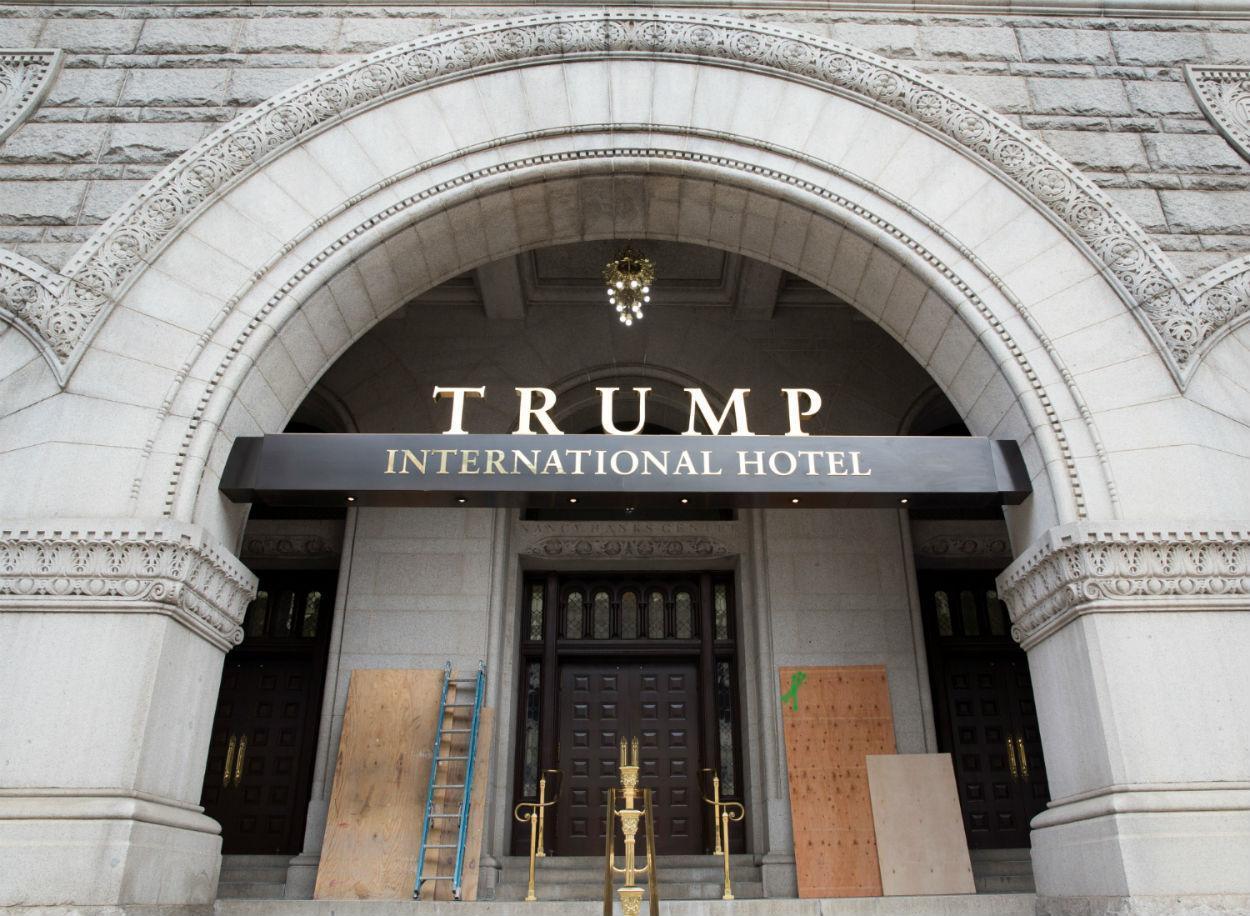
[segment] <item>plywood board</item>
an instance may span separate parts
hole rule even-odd
[[[782,707],[799,896],[805,898],[881,895],[881,885],[865,758],[871,754],[893,754],[895,746],[888,686],[884,666],[781,668]]]
[[[352,673],[314,898],[318,899],[411,899],[443,676],[443,671],[358,669]],[[479,734],[477,770],[464,877],[465,896],[476,895],[478,849],[481,843],[480,822],[474,840],[473,821],[481,818],[488,779],[490,728],[489,710],[483,710],[483,727]],[[456,842],[454,829],[450,840],[438,839],[433,829],[428,842]],[[450,886],[439,889],[438,898],[450,898]],[[469,722],[449,721],[449,725],[466,728]],[[452,775],[464,777],[462,763]],[[440,782],[463,781],[450,779],[440,773]]]
[[[883,892],[886,896],[959,894],[976,893],[951,758],[949,754],[867,756],[867,770]]]

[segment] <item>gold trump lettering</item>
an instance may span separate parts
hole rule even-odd
[[[600,476],[719,477],[727,473],[711,450],[594,449],[541,448],[537,449],[423,448],[417,450],[390,448],[385,450],[385,475],[580,476]],[[803,475],[807,476],[868,477],[873,473],[861,451],[773,450],[738,450],[736,466],[729,470],[738,477]]]
[[[752,390],[734,387],[718,411],[710,397],[700,387],[683,388],[688,400],[688,426],[681,434],[686,436],[723,435],[746,437],[757,435],[750,429],[746,399]],[[558,393],[547,387],[517,387],[513,390],[518,398],[516,427],[511,431],[513,435],[564,435],[555,418],[558,414]],[[601,425],[606,434],[614,436],[637,436],[646,428],[649,387],[632,388],[635,398],[623,397],[626,402],[636,402],[636,418],[629,428],[618,425],[616,397],[619,387],[598,387]],[[793,437],[810,436],[802,425],[818,415],[822,407],[822,398],[816,390],[805,388],[782,388],[781,394],[786,403],[787,435]],[[487,396],[486,386],[433,386],[434,401],[450,401],[451,409],[445,435],[466,435],[467,400],[484,400]]]

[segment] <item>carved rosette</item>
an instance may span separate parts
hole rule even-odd
[[[0,529],[0,610],[146,610],[169,614],[224,650],[243,641],[241,623],[248,603],[255,593],[256,579],[241,563],[209,542],[199,528],[167,521],[147,526],[137,520],[113,524],[60,522],[46,527],[12,527]]]
[[[1093,611],[1250,609],[1250,525],[1208,528],[1164,526],[1100,526],[1089,522],[1055,528],[998,577],[999,593],[1011,612],[1013,637],[1027,649],[1083,613]]]
[[[895,113],[942,136],[1005,175],[1105,265],[1139,318],[1152,329],[1173,372],[1183,382],[1197,356],[1232,318],[1250,310],[1245,258],[1195,284],[1187,284],[1148,235],[1086,177],[1044,144],[1003,117],[922,74],[846,45],[736,19],[633,10],[551,14],[519,20],[505,20],[436,35],[381,51],[318,76],[259,105],[200,143],[165,169],[91,237],[52,285],[56,300],[31,302],[28,325],[44,338],[61,375],[65,375],[109,302],[136,269],[145,264],[208,202],[259,167],[265,160],[358,109],[448,79],[517,62],[642,55],[713,60],[819,84]]]
[[[1240,155],[1250,161],[1250,67],[1234,67],[1192,66],[1186,65],[1185,70],[1186,78],[1204,113]]]

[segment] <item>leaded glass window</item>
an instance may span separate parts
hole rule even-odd
[[[715,672],[715,700],[717,719],[721,786],[722,794],[728,796],[737,795],[734,748],[735,742],[732,679],[732,664],[728,661],[717,661]]]
[[[529,620],[528,638],[535,641],[543,639],[544,586],[538,582],[530,585]]]
[[[247,636],[263,636],[268,616],[270,596],[268,592],[260,589],[249,605],[245,617],[245,632]]]
[[[714,586],[713,594],[714,612],[714,637],[718,640],[726,640],[731,639],[728,602],[728,586],[723,583],[719,583]]]
[[[611,597],[607,591],[599,590],[594,594],[593,603],[592,620],[593,624],[592,635],[594,639],[606,639],[611,637]]]
[[[964,636],[974,636],[979,635],[979,629],[976,601],[974,593],[968,589],[960,592],[960,609]]]
[[[1008,629],[1004,605],[999,599],[995,590],[988,590],[986,594],[987,607],[990,631],[992,635],[999,636],[1007,635]]]
[[[581,638],[584,632],[583,626],[584,616],[583,597],[580,591],[573,591],[568,594],[566,601],[565,635],[569,638]]]
[[[945,591],[936,591],[935,596],[935,601],[939,636],[953,636],[953,629],[952,618],[948,595]]]
[[[526,665],[525,696],[525,709],[523,757],[523,794],[527,797],[536,796],[538,791],[539,750],[539,731],[541,696],[541,666],[539,662],[532,662]]]
[[[664,596],[659,590],[655,590],[650,593],[648,601],[647,626],[647,638],[662,639],[665,635],[665,603]]]
[[[694,631],[693,609],[691,594],[687,591],[678,591],[675,597],[674,606],[674,637],[681,639],[687,639],[692,638]]]
[[[622,594],[620,605],[621,637],[625,639],[634,639],[638,637],[639,631],[638,597],[635,591],[626,591]]]
[[[319,591],[310,591],[306,596],[301,624],[300,633],[301,637],[315,637],[317,634],[322,596]]]

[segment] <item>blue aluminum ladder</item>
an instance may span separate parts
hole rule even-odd
[[[481,662],[474,677],[454,678],[449,660],[445,666],[437,723],[438,727],[434,741],[413,898],[419,901],[423,882],[452,881],[453,900],[462,900],[462,881],[480,718],[485,686],[485,663]],[[453,873],[449,875],[425,875],[427,851],[455,848],[455,861]],[[453,820],[458,822],[457,840],[455,844],[428,844],[431,823],[436,820]],[[472,707],[472,719],[469,729],[448,727],[446,716],[449,710]],[[448,784],[439,781],[441,775],[447,772],[447,763],[465,760],[465,776],[462,784]],[[464,754],[444,754],[444,736],[462,734],[468,731],[468,744]],[[457,811],[434,809],[436,791],[461,792]],[[447,702],[450,686],[473,684],[472,702]]]

